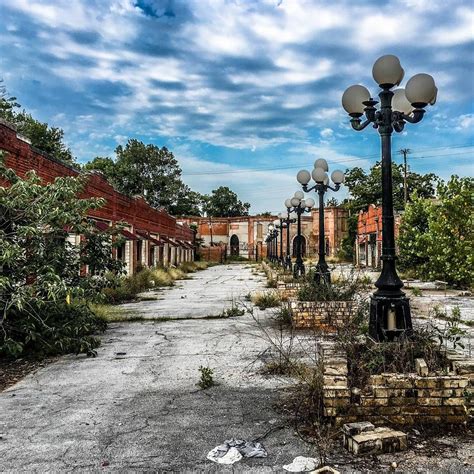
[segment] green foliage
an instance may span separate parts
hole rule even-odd
[[[55,127],[51,127],[46,123],[41,122],[34,118],[24,110],[20,112],[16,110],[21,106],[16,101],[16,97],[9,97],[2,79],[0,82],[0,118],[5,120],[14,125],[19,133],[29,139],[32,145],[42,151],[47,153],[56,159],[70,165],[75,165],[75,160],[71,151],[64,142],[64,132],[61,128]]]
[[[129,196],[139,195],[145,198],[150,205],[156,208],[164,208],[173,215],[201,215],[202,196],[198,193],[193,191],[181,181],[181,169],[172,152],[165,147],[161,148],[152,144],[147,144],[135,139],[129,139],[125,146],[120,145],[115,149],[116,157],[115,161],[107,157],[97,157],[83,167],[87,170],[99,170],[117,190]]]
[[[101,232],[87,217],[88,210],[100,208],[104,201],[99,199],[79,199],[78,195],[83,188],[84,178],[63,177],[44,185],[34,172],[28,172],[26,179],[21,179],[0,160],[0,176],[10,182],[9,187],[0,187],[0,272],[0,304],[2,308],[0,342],[0,353],[17,356],[24,351],[36,351],[49,354],[68,351],[92,353],[96,343],[90,337],[93,331],[101,328],[94,316],[84,305],[82,301],[97,299],[101,290],[110,284],[107,273],[121,274],[124,264],[112,258],[112,247],[120,243],[117,227]],[[68,234],[82,235],[83,239],[76,245],[67,239]],[[86,265],[90,266],[88,275],[83,271]]]
[[[252,301],[259,309],[263,310],[267,308],[270,308],[278,306],[281,304],[281,300],[277,292],[273,291],[268,291],[262,292],[257,293],[252,296]]]
[[[361,168],[357,167],[347,170],[346,169],[345,182],[352,198],[346,202],[347,206],[353,211],[365,210],[371,204],[380,205],[382,196],[381,163],[377,162],[367,173]],[[431,173],[423,175],[418,173],[410,172],[407,179],[409,198],[416,190],[418,197],[428,198],[433,197],[435,192],[435,184],[438,180],[437,176]],[[395,210],[402,210],[404,206],[403,177],[403,164],[392,163],[392,175],[394,207]]]
[[[429,279],[440,279],[452,284],[462,286],[468,286],[474,284],[474,179],[469,177],[461,178],[453,175],[448,182],[439,184],[438,189],[438,197],[436,201],[426,200],[415,195],[412,203],[408,205],[400,226],[400,233],[398,241],[400,257],[400,266],[402,270],[415,270],[419,277]]]
[[[208,216],[215,217],[224,217],[247,216],[250,207],[250,203],[244,203],[238,199],[237,194],[225,186],[220,186],[220,187],[212,191],[211,195],[205,196],[204,199],[204,209]]]
[[[215,385],[215,382],[213,376],[214,372],[212,368],[201,366],[198,369],[200,373],[200,379],[198,383],[199,386],[203,389],[207,389]]]
[[[301,301],[352,301],[364,288],[367,284],[367,278],[351,275],[346,278],[342,278],[329,284],[324,282],[318,283],[315,281],[313,272],[308,272],[298,293],[298,299]]]
[[[466,336],[467,332],[459,326],[463,322],[461,318],[460,308],[456,306],[452,308],[450,317],[446,312],[441,311],[438,307],[434,307],[434,316],[441,319],[445,320],[446,322],[445,326],[441,328],[437,325],[433,325],[433,329],[439,341],[440,346],[446,346],[451,345],[454,349],[458,346],[464,350],[464,344],[461,342],[462,338]]]

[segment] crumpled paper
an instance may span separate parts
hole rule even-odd
[[[207,459],[220,464],[233,464],[239,461],[244,457],[248,458],[257,457],[267,457],[267,452],[261,443],[232,438],[234,439],[225,440],[224,443],[211,450],[207,455]]]
[[[285,465],[283,467],[286,471],[293,472],[308,472],[313,471],[317,468],[319,463],[317,459],[313,458],[310,458],[302,456],[295,457],[291,464]]]

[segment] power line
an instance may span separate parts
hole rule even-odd
[[[183,176],[193,176],[216,175],[248,173],[254,173],[264,171],[272,171],[283,170],[298,169],[303,165],[292,165],[290,166],[259,168],[246,168],[234,170],[210,172],[188,173],[183,172]],[[421,159],[453,156],[466,155],[472,155],[473,152],[465,152],[463,153],[450,153],[433,155],[423,156],[412,156],[412,159]],[[342,162],[336,162],[332,161],[332,163],[337,163],[342,165],[346,163],[353,162],[367,161],[370,158],[376,155],[371,156],[360,158],[347,159]],[[457,148],[467,147],[471,147],[474,145],[466,145],[462,146],[458,146]],[[436,149],[445,148],[449,147],[440,147]],[[377,159],[380,156],[376,154]],[[417,154],[421,152],[413,152]],[[456,148],[455,146],[449,148]]]

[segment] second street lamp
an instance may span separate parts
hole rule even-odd
[[[285,220],[287,232],[286,235],[286,255],[285,262],[284,266],[286,269],[291,271],[292,266],[290,250],[290,234],[291,224],[296,222],[295,214],[291,212],[291,198],[285,200],[285,206],[287,209],[287,216]]]
[[[302,251],[301,215],[305,212],[310,212],[315,203],[313,199],[309,198],[305,200],[303,199],[304,195],[301,191],[296,191],[294,197],[289,201],[292,207],[292,211],[296,213],[297,217],[296,256],[296,261],[293,273],[295,278],[299,278],[305,274],[305,268],[303,260]]]
[[[354,130],[361,131],[371,123],[381,136],[382,188],[382,271],[375,285],[377,289],[371,297],[369,335],[377,341],[391,340],[404,335],[411,335],[412,323],[409,301],[402,290],[403,284],[396,271],[396,258],[393,206],[393,194],[391,148],[391,139],[393,131],[402,132],[406,123],[419,123],[425,114],[425,108],[428,104],[435,105],[437,89],[433,78],[427,74],[416,74],[407,83],[405,89],[390,90],[400,84],[404,76],[404,71],[398,58],[392,55],[386,55],[379,58],[374,64],[372,71],[373,78],[379,86],[380,110],[375,107],[378,101],[372,99],[370,93],[363,85],[352,85],[342,95],[342,105],[351,118],[351,125]],[[366,121],[362,122],[361,117],[365,114]]]
[[[284,220],[283,215],[284,214],[280,213],[278,214],[279,220],[279,225],[275,226],[279,229],[280,233],[280,248],[279,263],[283,268],[285,265],[285,260],[283,254],[283,231],[286,227],[285,218]]]
[[[331,177],[335,187],[329,186],[329,178],[327,174],[328,166],[326,159],[317,159],[314,164],[314,168],[311,174],[306,170],[300,170],[297,175],[297,179],[306,193],[315,189],[319,196],[319,237],[318,262],[315,269],[315,280],[318,284],[323,283],[330,284],[330,272],[325,257],[326,253],[325,248],[325,233],[324,210],[324,195],[328,189],[337,192],[344,181],[344,175],[342,171],[336,170],[332,172]],[[312,186],[308,186],[312,176],[316,184]]]

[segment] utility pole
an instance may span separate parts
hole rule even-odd
[[[403,155],[404,159],[404,200],[405,208],[408,200],[408,196],[407,175],[407,155],[411,153],[411,150],[407,148],[402,148],[404,149],[399,150],[399,154]]]

